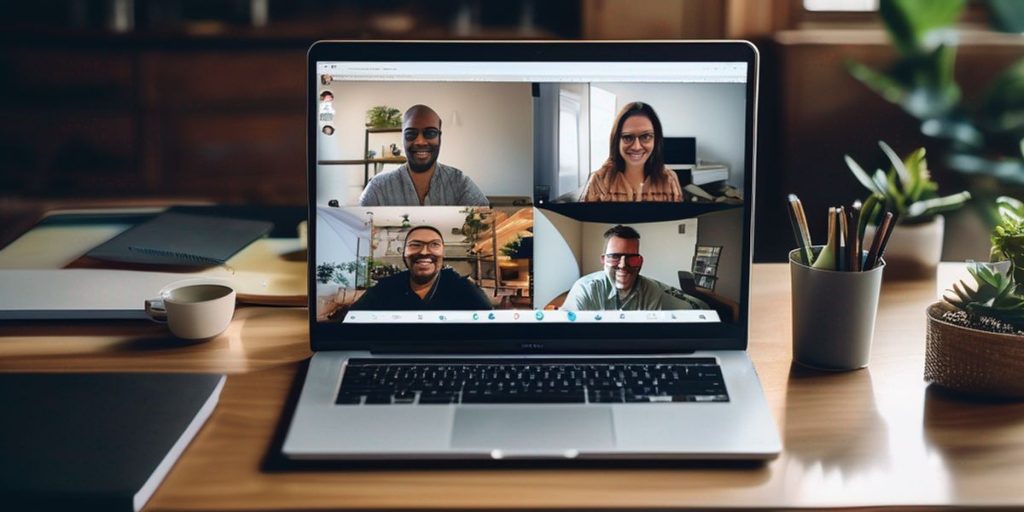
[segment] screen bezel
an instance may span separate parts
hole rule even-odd
[[[700,350],[742,350],[748,345],[749,285],[751,262],[759,56],[756,47],[747,41],[597,42],[554,42],[318,41],[307,52],[307,150],[308,268],[316,267],[316,154],[317,62],[327,61],[566,62],[702,62],[747,62],[745,151],[742,259],[739,318],[736,324],[667,324],[663,323],[585,324],[363,324],[321,323],[316,320],[316,284],[314,272],[307,272],[309,330],[312,350],[369,350],[378,352],[481,353],[673,353]],[[666,327],[684,326],[684,332]]]

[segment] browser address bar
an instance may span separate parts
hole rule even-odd
[[[638,62],[319,62],[317,68],[319,74],[328,74],[338,80],[448,81],[512,81],[535,82],[585,82],[604,81],[627,82],[746,82],[747,63],[731,62]]]

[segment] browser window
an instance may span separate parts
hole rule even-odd
[[[742,62],[408,62],[318,62],[316,68],[316,258],[316,318],[324,323],[640,323],[644,322],[737,323],[743,251],[747,64]],[[666,160],[666,139],[695,146],[696,164],[680,166]]]

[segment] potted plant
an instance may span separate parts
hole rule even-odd
[[[343,265],[339,265],[332,262],[326,262],[317,265],[316,270],[317,292],[317,296],[332,296],[336,294],[339,287],[349,287],[349,281],[347,277],[343,272]]]
[[[855,177],[871,194],[865,201],[863,211],[868,225],[866,237],[873,238],[874,230],[881,218],[882,212],[891,211],[898,217],[897,226],[892,235],[885,254],[888,269],[886,273],[919,273],[923,270],[933,272],[941,258],[944,227],[944,218],[940,213],[960,208],[972,196],[966,191],[946,196],[938,196],[938,184],[933,180],[927,167],[924,148],[918,148],[902,160],[884,141],[878,143],[892,166],[886,172],[878,169],[870,175],[849,155],[845,155],[847,165]]]
[[[366,126],[373,128],[396,128],[401,126],[401,112],[395,108],[387,106],[375,106],[367,111],[366,116]]]
[[[466,207],[459,212],[465,214],[464,223],[461,228],[461,233],[465,236],[464,243],[468,244],[467,255],[471,257],[477,255],[477,251],[475,247],[483,232],[491,228],[482,209],[473,207]]]
[[[522,242],[522,237],[517,235],[515,239],[511,240],[502,247],[499,251],[502,255],[509,259],[513,259],[516,258],[521,246]]]
[[[941,301],[931,305],[927,311],[928,324],[925,379],[959,391],[987,396],[1024,398],[1024,296],[1023,277],[1024,245],[1021,241],[1023,207],[1019,200],[1002,196],[996,201],[1000,223],[992,232],[991,264],[969,262],[967,269],[974,281],[973,285],[961,281],[948,290]]]
[[[990,255],[991,261],[1009,261],[1011,268],[1011,274],[1015,283],[1024,283],[1024,203],[1014,198],[1002,196],[996,200],[999,221],[992,234],[991,239],[992,244]]]
[[[942,300],[927,307],[927,341],[924,376],[925,380],[959,392],[977,396],[1007,398],[1024,398],[1024,297],[1020,293],[1008,265],[1000,266],[970,262],[967,269],[975,282],[974,287],[962,281],[946,293]]]
[[[944,164],[972,181],[973,185],[990,191],[997,186],[1024,185],[1024,149],[1020,146],[1024,135],[1024,123],[1020,122],[1024,60],[1018,60],[994,76],[980,94],[969,97],[963,94],[955,76],[958,36],[955,26],[967,6],[966,0],[939,0],[919,1],[881,0],[878,11],[896,54],[894,61],[882,71],[852,60],[847,61],[847,68],[851,75],[886,100],[894,103],[919,121],[922,134],[940,142]],[[988,5],[988,18],[994,29],[1019,35],[1024,24],[1018,2],[990,1]]]

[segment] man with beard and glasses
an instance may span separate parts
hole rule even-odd
[[[403,117],[403,138],[407,162],[396,169],[378,174],[367,184],[360,198],[360,206],[489,206],[487,198],[468,176],[458,169],[437,162],[441,144],[441,119],[433,109],[424,105],[415,105],[407,110]]]
[[[562,309],[571,310],[662,310],[707,309],[707,305],[694,298],[692,303],[676,297],[666,292],[666,286],[657,281],[639,275],[644,259],[640,252],[640,234],[632,227],[617,225],[604,232],[605,249],[601,259],[604,269],[582,277],[573,284],[563,304]]]
[[[406,235],[403,260],[408,269],[380,280],[351,306],[350,310],[488,310],[493,308],[485,294],[476,286],[450,268],[444,268],[444,243],[441,232],[432,226],[422,225],[411,229]]]

